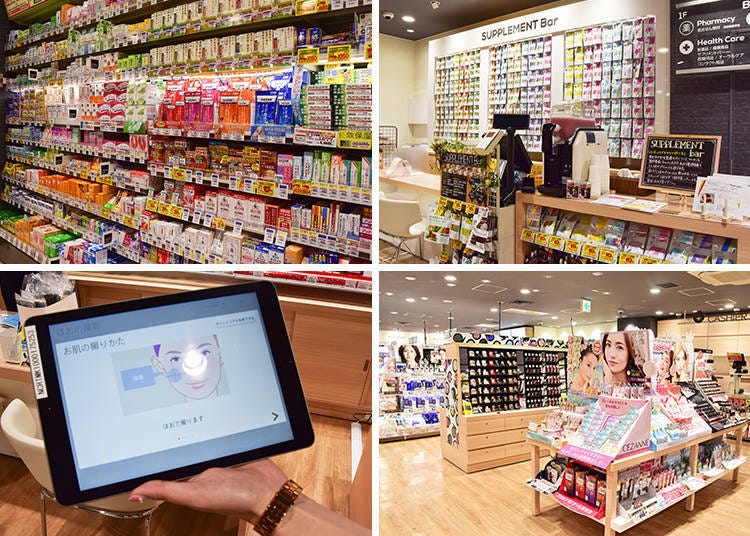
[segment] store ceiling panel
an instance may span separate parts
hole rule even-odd
[[[619,317],[656,316],[663,319],[701,311],[705,313],[727,311],[727,304],[745,311],[750,311],[750,284],[714,286],[699,282],[696,275],[688,272],[623,271],[583,272],[558,271],[446,272],[387,272],[380,273],[380,329],[396,330],[400,321],[411,320],[411,325],[400,328],[407,331],[422,331],[426,323],[427,331],[444,330],[449,327],[449,312],[453,315],[452,327],[466,328],[474,326],[477,331],[486,331],[489,324],[496,329],[500,313],[503,328],[541,324],[547,327],[560,328],[570,326],[573,321],[579,326],[614,321]],[[481,284],[507,287],[506,291],[496,295],[471,291]],[[590,313],[582,312],[581,301],[584,297],[592,301]],[[697,284],[712,291],[709,303],[704,292],[694,294]],[[733,272],[735,280],[744,277],[750,282],[750,272]],[[445,281],[445,275],[455,275],[456,281]],[[651,289],[660,289],[654,294]]]
[[[380,32],[389,35],[412,40],[417,40],[500,17],[523,10],[555,3],[548,0],[526,0],[522,2],[514,0],[380,0]],[[405,22],[401,17],[410,16],[414,18],[414,22]],[[393,19],[387,19],[382,15],[388,12],[393,13]],[[440,6],[436,9],[432,8],[435,4]],[[406,31],[413,28],[412,33]]]

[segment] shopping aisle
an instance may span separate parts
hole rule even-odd
[[[601,536],[603,528],[600,524],[564,509],[549,498],[542,497],[542,514],[536,517],[531,516],[531,489],[523,483],[529,478],[530,461],[468,474],[442,459],[440,451],[440,437],[380,444],[380,532],[382,536],[410,535],[421,536],[461,535],[566,536]],[[721,531],[722,536],[742,536],[750,533],[750,523],[743,513],[750,507],[750,488],[742,484],[750,475],[750,469],[746,463],[741,469],[739,485],[733,485],[729,476],[698,492],[694,512],[686,512],[681,504],[673,506],[650,520],[627,531],[627,536],[703,536]],[[750,444],[745,444],[744,455],[750,454]]]

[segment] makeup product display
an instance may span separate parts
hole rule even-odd
[[[468,358],[466,362],[468,366],[469,398],[470,406],[464,405],[464,411],[471,413],[491,413],[510,410],[521,409],[519,398],[520,385],[517,358],[517,353],[515,349],[502,350],[488,349],[477,350],[467,349],[466,353]]]
[[[89,13],[62,25],[71,31],[44,34],[27,44],[20,29],[11,41],[5,78],[9,92],[7,161],[2,173],[4,199],[33,217],[34,226],[53,224],[72,235],[55,251],[32,247],[23,230],[10,229],[20,247],[39,261],[80,262],[69,250],[85,243],[103,247],[108,258],[134,263],[273,264],[368,262],[372,254],[372,8],[362,2],[323,4],[311,12],[301,3],[268,0],[262,7],[246,1],[229,5],[190,3],[159,10],[155,7],[133,24],[113,24],[101,15],[137,17],[142,7],[120,2],[116,12],[92,0],[70,9]]]
[[[522,357],[522,365],[524,406],[528,409],[555,406],[559,405],[561,393],[565,390],[561,379],[560,368],[565,362],[564,354],[524,351]]]

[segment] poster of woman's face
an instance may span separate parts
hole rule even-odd
[[[674,353],[675,341],[669,338],[655,338],[652,343],[652,358],[657,366],[657,384],[665,384],[672,381],[671,371],[674,360]]]
[[[605,383],[616,384],[639,383],[649,381],[655,368],[650,362],[650,330],[634,330],[621,332],[612,332],[604,334],[602,340],[603,363]]]

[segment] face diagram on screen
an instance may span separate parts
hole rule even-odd
[[[155,357],[151,358],[153,367],[167,378],[173,388],[187,399],[203,399],[217,396],[217,389],[221,375],[221,352],[217,335],[207,337],[173,342],[154,346]]]
[[[113,363],[118,384],[123,414],[129,415],[176,404],[182,404],[200,400],[214,399],[229,393],[219,335],[214,334],[169,341],[113,354]]]

